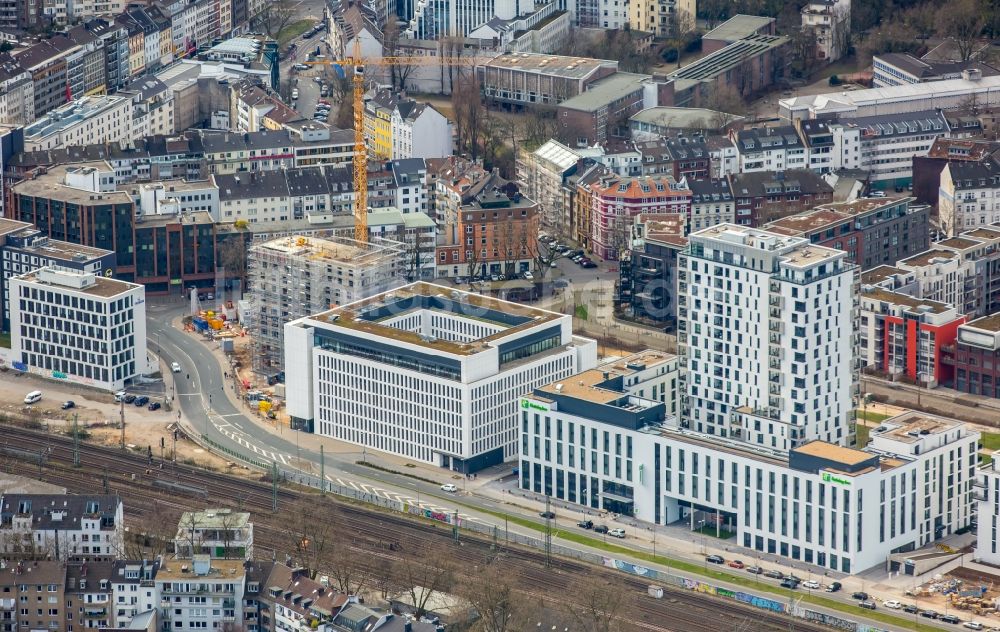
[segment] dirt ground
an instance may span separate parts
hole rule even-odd
[[[919,587],[916,596],[922,609],[930,609],[942,613],[946,612],[953,613],[962,611],[978,615],[989,615],[999,621],[994,605],[996,600],[1000,595],[1000,587],[995,585],[1000,575],[988,575],[963,567],[955,569],[942,578],[925,583]],[[984,586],[987,591],[980,597],[961,597],[957,594],[945,594],[950,592],[963,591],[977,591]]]

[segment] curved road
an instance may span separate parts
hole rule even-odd
[[[182,372],[174,374],[178,404],[190,424],[199,432],[216,442],[247,454],[254,452],[263,460],[276,461],[287,469],[296,469],[296,463],[301,463],[303,472],[319,472],[320,454],[310,444],[310,434],[288,431],[282,435],[274,435],[235,405],[224,390],[228,386],[218,359],[207,346],[192,338],[191,334],[172,327],[170,322],[184,312],[186,304],[150,306],[147,328],[150,339],[158,342],[161,359],[166,366],[175,361],[181,365]],[[415,502],[426,508],[450,512],[451,500],[437,485],[379,469],[375,479],[372,469],[355,463],[364,454],[360,451],[353,453],[325,454],[327,480],[386,497]],[[482,496],[462,495],[465,511],[476,513],[472,507],[535,519],[533,514],[511,510],[510,506]],[[700,563],[704,560],[694,544],[689,550],[667,549],[661,543],[659,552]],[[509,531],[537,538],[540,532],[514,525]],[[599,554],[608,553],[579,544],[561,541],[562,545]],[[850,603],[850,588],[846,584],[844,592],[826,596]],[[649,547],[631,539],[626,546],[649,552]],[[845,615],[856,620],[863,620],[863,613]],[[484,522],[494,523],[497,519],[487,514]],[[738,585],[728,585],[734,590],[746,590]],[[761,591],[761,596],[781,597]],[[931,620],[923,620],[924,625],[936,625]],[[459,509],[461,517],[470,517]],[[821,607],[809,606],[817,610],[827,610]],[[317,478],[304,473],[304,478]],[[798,593],[788,595],[793,600]],[[828,611],[841,616],[846,614]],[[553,540],[560,540],[555,534]]]

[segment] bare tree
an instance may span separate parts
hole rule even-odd
[[[233,553],[232,546],[236,538],[236,531],[241,521],[238,513],[231,510],[223,510],[218,513],[220,528],[219,538],[223,544],[223,555],[224,559],[230,559],[231,554]]]
[[[243,279],[247,273],[247,258],[248,246],[245,237],[242,233],[237,236],[231,236],[220,242],[218,249],[218,266],[223,272],[226,279]]]
[[[324,565],[324,571],[330,578],[332,583],[340,593],[351,595],[358,595],[371,583],[372,574],[362,563],[362,558],[351,551],[348,541],[343,537],[332,539],[324,557],[330,563]]]
[[[150,511],[145,511],[140,515],[129,520],[129,527],[120,540],[113,541],[112,546],[118,558],[132,560],[153,559],[158,556],[166,554],[176,534],[176,527],[180,516],[163,504],[155,504]]]
[[[328,555],[332,548],[338,520],[330,518],[329,503],[322,503],[308,496],[304,496],[293,503],[289,513],[291,519],[287,526],[294,545],[294,555],[298,564],[306,568],[311,579],[315,579],[321,563],[328,559]]]
[[[393,560],[380,556],[376,556],[372,560],[369,570],[370,584],[373,589],[377,590],[381,598],[384,600],[388,599],[388,595],[393,589],[395,578],[395,565]]]
[[[414,610],[414,615],[419,618],[426,614],[429,601],[436,594],[447,592],[453,588],[454,577],[453,558],[446,545],[439,545],[423,551],[421,556],[403,556],[395,566],[397,580],[401,593],[409,597],[410,603]]]
[[[278,36],[292,20],[297,14],[299,1],[295,0],[269,0],[262,11],[257,18],[265,32],[269,37],[277,39]]]
[[[940,6],[937,15],[938,35],[952,38],[962,61],[970,59],[975,51],[985,26],[985,17],[977,0],[954,0]]]
[[[474,70],[460,69],[460,82],[452,89],[452,102],[459,149],[467,149],[470,157],[474,162],[480,154],[480,144],[487,116],[485,108],[482,103],[480,93],[480,85]]]
[[[727,85],[714,85],[702,99],[702,107],[713,111],[709,123],[716,129],[721,130],[746,112],[746,103],[735,87]]]
[[[383,56],[392,57],[400,58],[400,38],[401,32],[398,17],[392,12],[389,16],[382,34]],[[416,67],[413,63],[390,63],[390,84],[393,89],[405,90],[408,79]]]
[[[571,602],[567,602],[564,609],[567,617],[576,624],[574,628],[580,632],[622,632],[626,629],[621,620],[632,610],[634,598],[632,594],[599,575],[592,574],[579,577],[569,588],[568,593],[575,597]]]
[[[518,632],[528,629],[536,614],[535,604],[528,596],[517,592],[518,585],[511,567],[503,561],[494,561],[464,579],[458,593],[469,603],[474,612],[475,620],[470,627],[470,632]]]
[[[182,514],[178,524],[178,528],[181,533],[182,540],[187,546],[186,555],[195,555],[201,552],[202,535],[200,533],[202,526],[198,519],[199,512],[193,511],[189,511]],[[182,553],[178,550],[177,552],[179,556]]]

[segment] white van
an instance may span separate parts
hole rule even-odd
[[[42,399],[42,392],[37,390],[29,393],[25,396],[24,401],[25,404],[32,404],[36,403]]]

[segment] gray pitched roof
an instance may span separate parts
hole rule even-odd
[[[733,175],[730,180],[733,194],[737,197],[758,197],[767,196],[769,192],[782,193],[799,192],[805,194],[832,193],[833,189],[824,179],[810,170],[802,169],[795,169],[782,172],[758,172],[744,173]]]
[[[750,154],[779,149],[799,148],[803,146],[797,132],[792,125],[785,126],[745,129],[737,132],[737,149],[742,154]]]
[[[64,530],[77,529],[81,527],[81,521],[84,517],[99,516],[103,519],[113,519],[121,502],[118,496],[110,495],[87,495],[83,496],[50,494],[11,494],[3,496],[0,508],[0,521],[7,525],[14,515],[30,515],[32,519],[32,529],[49,530],[57,529]]]
[[[732,201],[733,197],[729,182],[724,179],[703,179],[701,180],[688,180],[688,186],[692,193],[692,204],[715,202]]]
[[[289,193],[286,177],[284,172],[280,170],[272,171],[243,172],[232,174],[216,174],[214,178],[219,190],[220,201],[266,197],[287,197]]]

